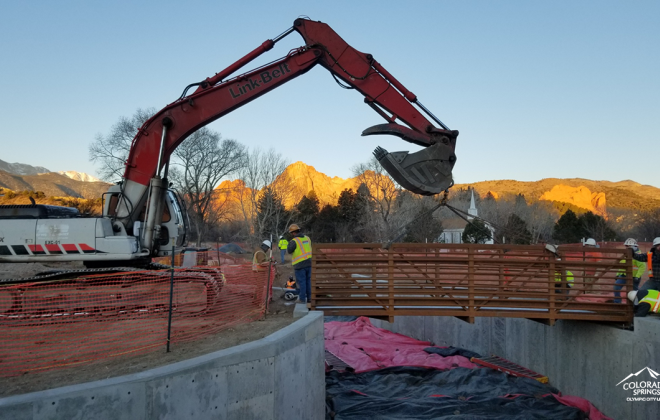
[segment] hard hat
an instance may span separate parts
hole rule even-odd
[[[656,237],[653,241],[652,245],[655,246],[660,245],[660,237]]]
[[[630,291],[627,296],[628,298],[631,302],[635,302],[634,301],[636,297],[638,292],[636,291]]]
[[[268,247],[269,248],[271,248],[271,244],[272,245],[270,241],[268,240],[264,240],[262,243],[262,245],[264,245]]]
[[[555,254],[557,254],[558,250],[557,246],[555,245],[550,244],[546,244],[545,247],[545,249]]]
[[[294,232],[300,230],[299,226],[296,224],[291,224],[289,228],[289,232]]]
[[[637,247],[638,245],[637,241],[633,238],[629,238],[624,242],[624,246]]]
[[[280,234],[279,239],[283,239],[283,237],[285,236],[281,235]]]
[[[585,241],[584,245],[595,246],[597,246],[596,240],[592,238],[589,238]]]

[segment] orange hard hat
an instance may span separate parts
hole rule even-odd
[[[290,233],[300,230],[299,226],[295,224],[291,224],[293,225],[290,225],[289,230]]]

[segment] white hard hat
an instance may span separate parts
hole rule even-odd
[[[271,242],[268,240],[264,240],[262,243],[262,244],[267,246],[269,249],[271,246]]]
[[[545,247],[545,249],[555,254],[557,254],[558,250],[557,246],[555,245],[550,244],[546,244]]]
[[[584,245],[596,246],[597,244],[594,238],[589,238],[585,241]]]
[[[628,298],[631,302],[635,302],[634,301],[636,297],[638,292],[636,291],[630,291],[627,296]]]
[[[637,241],[633,238],[629,238],[624,242],[624,246],[626,246],[637,247],[638,245]]]
[[[655,246],[660,245],[660,237],[656,237],[653,241],[652,245]]]

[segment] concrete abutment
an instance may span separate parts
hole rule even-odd
[[[497,355],[549,377],[550,384],[556,387],[565,395],[573,395],[587,399],[605,414],[615,419],[648,420],[660,418],[660,395],[634,395],[632,390],[624,390],[622,385],[616,385],[629,375],[638,372],[647,366],[657,372],[660,368],[660,317],[636,318],[634,331],[624,330],[610,325],[579,321],[558,321],[554,327],[522,318],[476,318],[473,325],[453,317],[423,316],[405,317],[396,317],[393,324],[378,320],[372,320],[373,325],[418,339],[430,341],[439,346],[450,346],[466,348],[486,356]],[[626,401],[630,397],[658,397],[659,401]],[[644,373],[637,380],[656,381]],[[660,376],[657,380],[660,386]]]

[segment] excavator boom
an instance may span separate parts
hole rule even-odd
[[[390,153],[379,147],[373,154],[400,185],[418,194],[430,195],[440,193],[453,185],[452,171],[456,158],[454,152],[458,132],[450,130],[420,104],[416,96],[402,85],[369,54],[362,53],[349,45],[326,24],[306,19],[296,19],[292,28],[273,40],[268,40],[247,55],[216,75],[196,84],[196,89],[190,96],[186,92],[176,101],[162,109],[142,126],[135,137],[127,161],[123,194],[127,198],[117,207],[117,216],[129,226],[137,219],[136,210],[143,207],[136,203],[144,203],[150,180],[158,174],[178,145],[194,131],[306,72],[319,63],[341,82],[361,93],[365,102],[383,117],[387,122],[364,130],[363,135],[395,135],[409,142],[425,147],[422,151],[410,154],[403,152]],[[275,43],[295,30],[304,38],[305,46],[293,51],[281,60],[232,78],[227,78],[251,61],[272,48]],[[420,108],[434,121],[427,119]]]

